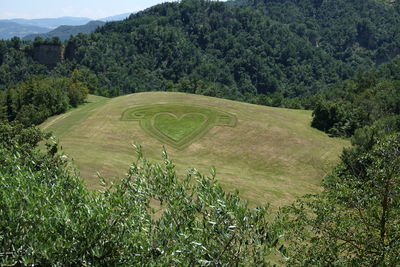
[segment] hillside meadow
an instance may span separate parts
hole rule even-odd
[[[132,144],[139,144],[143,146],[146,157],[151,160],[160,161],[163,145],[176,165],[178,173],[183,174],[188,168],[193,167],[206,174],[212,166],[216,168],[218,181],[228,190],[238,189],[241,195],[253,205],[269,202],[275,207],[290,203],[297,196],[319,191],[322,178],[339,160],[338,156],[344,147],[349,145],[349,141],[329,137],[324,133],[310,127],[311,111],[274,108],[203,96],[181,93],[159,92],[133,94],[110,99],[91,95],[86,104],[67,113],[49,118],[39,127],[47,132],[52,132],[59,141],[64,151],[73,161],[90,189],[100,189],[97,172],[107,180],[117,180],[125,174],[135,157]],[[216,119],[215,114],[228,114],[236,121],[232,123],[222,123],[205,119],[193,112],[187,116],[183,113],[175,114],[176,110],[156,110],[150,120],[154,127],[149,131],[140,120],[125,120],[123,114],[132,110],[151,107],[154,111],[154,106],[171,107],[188,107],[193,106],[210,110],[213,115],[201,115]],[[201,128],[201,133],[192,137],[182,146],[167,141],[166,137],[160,139],[160,132],[175,138],[189,136],[192,132],[184,127]],[[175,122],[178,127],[182,126],[183,133],[167,127]],[[195,122],[189,126],[190,121],[191,115]]]

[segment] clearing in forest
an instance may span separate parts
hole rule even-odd
[[[182,93],[153,92],[128,95],[110,99],[90,95],[88,103],[63,115],[52,117],[40,126],[47,131],[51,131],[60,141],[65,153],[71,157],[89,187],[94,189],[99,188],[97,172],[107,179],[116,179],[124,174],[135,159],[135,154],[131,144],[141,144],[148,159],[160,161],[163,145],[175,164],[179,174],[184,174],[187,168],[194,167],[206,175],[212,166],[217,169],[217,178],[227,190],[237,190],[253,204],[260,204],[267,201],[276,207],[290,202],[297,196],[318,191],[321,180],[337,161],[343,147],[349,145],[347,141],[329,137],[324,133],[310,127],[311,111],[285,109],[262,106],[209,97]]]

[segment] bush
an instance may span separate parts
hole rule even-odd
[[[17,120],[26,126],[37,125],[41,123],[51,116],[63,113],[71,106],[76,107],[84,102],[88,94],[88,89],[85,82],[81,82],[76,75],[70,78],[47,76],[42,76],[32,77],[18,84],[15,89],[10,89],[0,93],[0,120],[6,120],[10,121]]]
[[[324,193],[317,195],[312,195],[298,201],[292,206],[287,208],[284,217],[286,221],[286,240],[288,257],[286,263],[290,266],[397,266],[400,261],[400,234],[399,230],[400,214],[400,135],[398,133],[377,139],[375,144],[370,149],[356,153],[349,151],[343,155],[344,160],[324,182]]]
[[[21,145],[10,146],[2,141],[0,148],[0,265],[101,265],[105,266],[122,265],[180,266],[199,265],[225,266],[236,265],[267,265],[267,257],[278,242],[277,235],[268,221],[267,206],[249,210],[246,202],[240,200],[237,193],[225,193],[215,180],[215,171],[210,177],[206,177],[194,170],[189,171],[185,178],[178,178],[173,165],[164,151],[163,155],[163,164],[154,164],[144,159],[140,146],[137,150],[138,157],[120,183],[108,185],[104,184],[103,192],[93,192],[86,189],[78,175],[68,167],[68,162],[63,155],[54,154],[57,150],[54,144],[48,145],[48,154],[39,153],[32,146],[29,153],[21,154]],[[17,130],[11,126],[6,126],[2,131],[6,137]],[[8,137],[9,143],[13,142],[13,137]]]

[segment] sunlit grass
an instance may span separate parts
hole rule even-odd
[[[194,167],[205,173],[213,166],[217,169],[217,177],[226,190],[238,189],[242,196],[254,204],[260,204],[266,201],[271,202],[274,207],[289,203],[297,196],[320,190],[320,183],[323,177],[337,161],[343,147],[349,145],[345,140],[330,138],[324,133],[310,127],[311,111],[292,110],[267,107],[196,95],[177,93],[154,92],[129,95],[111,99],[91,97],[89,103],[66,114],[51,118],[42,125],[48,131],[52,131],[59,139],[66,153],[72,157],[89,187],[94,189],[99,188],[96,172],[100,172],[107,179],[124,175],[135,157],[131,143],[138,143],[143,146],[146,156],[152,160],[159,160],[163,146],[165,146],[179,173],[183,174],[188,167]],[[121,121],[121,116],[127,109],[149,105],[166,105],[204,106],[234,115],[237,119],[236,127],[215,126],[181,150],[161,141],[143,130],[138,121]],[[200,122],[179,122],[180,114],[176,114],[178,119],[163,117],[158,125],[164,133],[178,139],[183,135],[178,128],[193,127]]]

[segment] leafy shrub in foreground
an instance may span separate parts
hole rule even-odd
[[[144,159],[140,148],[137,149],[138,157],[120,183],[108,186],[101,192],[87,190],[78,176],[69,168],[64,156],[54,155],[54,144],[46,155],[33,149],[30,153],[21,155],[18,144],[10,147],[1,141],[0,146],[0,265],[10,264],[59,265],[127,265],[167,266],[210,265],[214,266],[237,265],[267,265],[266,258],[278,241],[275,232],[267,221],[267,207],[262,207],[250,210],[245,202],[241,201],[237,194],[225,193],[215,180],[215,172],[208,178],[191,169],[185,179],[178,179],[172,163],[164,151],[163,156],[164,164],[154,164]]]
[[[331,175],[326,178],[324,184],[324,192],[317,195],[311,195],[298,201],[290,207],[286,208],[286,240],[288,257],[286,262],[288,266],[398,266],[400,259],[400,134],[396,133],[379,139],[373,147],[367,151],[359,150],[347,150],[342,157],[342,162]]]

